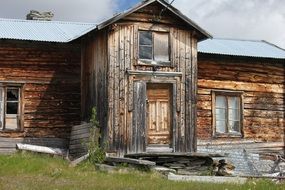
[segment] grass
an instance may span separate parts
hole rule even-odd
[[[53,158],[49,156],[26,153],[20,153],[12,155],[0,155],[0,189],[7,190],[11,189],[24,190],[37,189],[41,190],[50,189],[56,190],[75,189],[83,189],[85,190],[92,189],[137,190],[143,189],[152,190],[157,190],[161,189],[166,190],[202,190],[204,189],[219,190],[278,190],[285,189],[285,185],[277,185],[270,181],[261,180],[255,181],[249,181],[246,185],[223,184],[214,184],[185,182],[175,182],[166,180],[156,173],[134,171],[130,173],[121,172],[109,173],[97,171],[93,166],[88,163],[84,163],[77,167],[73,168],[69,167],[67,162],[60,158]]]

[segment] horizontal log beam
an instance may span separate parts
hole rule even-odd
[[[175,77],[181,77],[183,73],[181,72],[169,72],[153,71],[141,71],[127,70],[127,73],[130,75],[142,75],[146,76],[144,75],[151,76],[160,76]]]
[[[285,93],[284,89],[284,85],[279,84],[275,84],[257,83],[244,82],[228,81],[208,80],[203,79],[199,79],[198,82],[198,87],[201,88],[223,89],[233,90],[246,91],[268,92],[274,93],[278,93],[282,94]]]

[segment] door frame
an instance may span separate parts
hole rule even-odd
[[[147,100],[146,105],[146,127],[145,125],[146,133],[146,150],[149,151],[147,150],[161,149],[166,150],[164,151],[168,152],[171,150],[167,150],[167,148],[172,149],[173,143],[172,138],[173,140],[173,131],[172,127],[173,117],[173,99],[173,87],[171,83],[146,83],[146,96]],[[149,89],[167,89],[168,91],[168,110],[169,108],[168,114],[169,130],[169,144],[149,144],[148,141],[149,123],[150,115],[148,107],[149,106],[148,101],[149,103],[148,90],[151,90]],[[157,85],[159,87],[150,87],[153,85]],[[160,88],[159,85],[162,85],[165,86]]]
[[[180,108],[181,92],[182,85],[181,82],[181,77],[180,73],[173,75],[169,75],[163,74],[162,76],[154,74],[147,75],[143,72],[141,73],[136,73],[128,74],[132,75],[131,79],[129,82],[129,89],[132,88],[131,92],[130,92],[129,96],[134,97],[135,92],[133,88],[134,88],[135,83],[144,83],[145,85],[153,83],[160,84],[170,84],[172,91],[172,100],[171,104],[172,108],[171,113],[172,116],[171,121],[172,128],[171,129],[172,134],[171,135],[172,137],[170,145],[171,145],[171,151],[169,148],[166,150],[162,148],[163,152],[176,152],[178,149],[177,145],[179,144],[179,139],[180,133],[177,127],[179,121],[180,115],[179,115],[181,107]],[[133,130],[137,130],[136,124],[132,118],[131,140],[129,146],[129,153],[133,153],[152,152],[157,152],[157,150],[153,151],[151,146],[147,149],[146,142],[146,138],[147,138],[145,133],[147,129],[145,125],[144,129],[145,127],[144,137],[134,136],[134,134],[139,135]],[[141,145],[136,144],[138,138],[143,138],[145,141],[140,149],[136,148]],[[129,105],[129,111],[133,111],[135,107],[136,102],[132,102]],[[133,119],[133,114],[132,117]]]
[[[169,145],[148,145],[147,141],[148,135],[148,122],[147,122],[145,127],[146,133],[145,141],[146,149],[145,147],[146,152],[161,152],[165,153],[170,152],[175,152],[176,140],[176,118],[177,109],[176,106],[177,86],[177,80],[172,80],[168,79],[164,80],[158,80],[153,80],[145,81],[146,85],[146,87],[151,84],[160,84],[169,85],[170,95],[170,102],[169,104],[171,109],[170,110],[170,141]],[[147,109],[146,110],[147,119],[148,121],[148,116]]]

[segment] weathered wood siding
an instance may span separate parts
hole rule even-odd
[[[107,74],[109,65],[108,64],[107,32],[104,30],[86,36],[82,41],[81,78],[81,96],[82,116],[83,120],[89,122],[93,106],[96,107],[97,115],[99,123],[102,129],[103,129],[102,134],[106,133],[108,107],[107,90],[108,81]],[[107,135],[101,135],[104,137]]]
[[[72,160],[80,157],[83,156],[88,153],[88,143],[90,138],[90,134],[91,124],[89,123],[84,123],[86,124],[77,125],[72,127],[69,144],[69,159],[71,159]]]
[[[284,87],[285,82],[284,69],[285,63],[284,59],[279,61],[270,59],[241,58],[232,56],[220,56],[200,54],[198,64],[198,122],[197,129],[198,139],[211,141],[212,143],[215,141],[238,141],[251,140],[265,142],[284,142],[284,117],[285,109],[284,98],[285,94]],[[218,138],[214,139],[212,136],[213,132],[212,115],[212,109],[211,90],[218,90],[243,91],[243,113],[244,117],[242,130],[243,134],[243,138],[230,138],[224,139]]]
[[[181,152],[194,151],[196,146],[194,135],[195,131],[196,112],[195,111],[196,90],[197,50],[197,40],[192,36],[191,31],[171,27],[163,26],[170,32],[171,52],[171,66],[167,67],[158,67],[156,72],[166,72],[161,76],[154,74],[148,75],[143,71],[153,71],[153,66],[142,65],[138,64],[137,46],[138,40],[138,31],[140,27],[149,26],[149,24],[142,24],[136,23],[134,24],[117,24],[109,34],[108,45],[109,43],[109,53],[108,92],[109,113],[108,117],[109,147],[113,150],[117,150],[123,154],[127,152],[141,152],[145,150],[145,147],[138,150],[131,147],[138,147],[141,145],[134,145],[132,139],[142,134],[140,133],[134,133],[135,125],[131,122],[136,121],[137,124],[139,117],[141,121],[140,125],[145,124],[146,120],[141,113],[136,115],[134,111],[137,103],[134,94],[138,93],[134,85],[137,82],[146,83],[167,83],[172,84],[174,89],[173,114],[173,140],[172,144],[174,151]],[[131,72],[125,72],[129,70],[142,72],[139,75]],[[169,72],[174,72],[178,76],[172,76]],[[179,77],[177,73],[182,73]],[[154,25],[159,28],[162,26]]]
[[[8,40],[0,40],[0,83],[12,84],[20,84],[22,87],[22,106],[21,131],[0,131],[0,137],[31,137],[36,138],[51,137],[68,139],[70,134],[71,126],[80,122],[80,47],[77,43],[69,44],[41,43],[33,42],[24,42]]]
[[[166,83],[170,85],[173,96],[171,99],[171,109],[172,121],[171,119],[172,135],[171,145],[174,152],[186,152],[195,151],[196,147],[195,129],[196,123],[196,103],[197,81],[197,37],[195,32],[190,28],[186,28],[183,22],[170,12],[164,11],[160,14],[163,7],[156,2],[146,7],[95,33],[91,33],[85,39],[83,43],[82,63],[82,103],[83,117],[87,122],[91,111],[91,107],[96,106],[100,123],[103,130],[103,140],[107,142],[108,150],[116,152],[116,154],[121,156],[126,153],[137,152],[144,152],[146,149],[146,140],[147,118],[145,101],[147,95],[146,93],[147,85],[151,83]],[[154,72],[154,65],[141,64],[138,58],[138,30],[146,30],[164,32],[170,33],[170,45],[171,51],[170,58],[171,64],[167,66],[156,67]]]

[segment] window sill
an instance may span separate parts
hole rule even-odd
[[[5,130],[0,130],[0,133],[3,133],[1,134],[6,133],[24,133],[24,131],[20,129],[14,129],[16,130],[8,129],[3,129]]]
[[[213,137],[216,138],[242,138],[242,134],[240,133],[215,133]]]
[[[143,59],[139,59],[138,61],[138,65],[151,66],[167,67],[172,67],[171,62],[169,61],[158,61]]]

